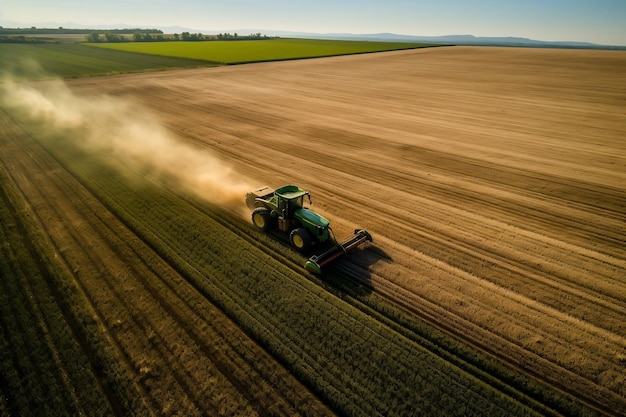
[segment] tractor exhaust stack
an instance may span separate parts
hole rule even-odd
[[[353,236],[341,243],[334,246],[320,255],[312,256],[305,264],[306,269],[316,274],[321,274],[322,268],[335,260],[347,255],[349,253],[365,242],[368,241],[372,242],[372,236],[365,230],[358,228]]]

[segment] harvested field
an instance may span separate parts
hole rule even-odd
[[[50,140],[34,141],[25,123],[8,111],[1,118],[3,183],[21,200],[12,206],[42,233],[101,324],[107,340],[143,403],[133,406],[136,413],[274,414],[407,415],[416,409],[425,414],[626,414],[626,72],[626,55],[620,51],[447,47],[343,57],[72,80],[68,85],[76,95],[95,96],[104,93],[141,102],[182,142],[218,157],[255,186],[294,183],[312,191],[315,210],[328,217],[339,240],[360,226],[371,232],[375,241],[318,279],[298,268],[305,258],[256,232],[236,207],[232,212],[212,208],[178,190],[151,191],[111,180],[80,165],[81,151],[56,148]],[[424,367],[436,376],[423,390]],[[122,409],[123,399],[110,400],[112,410]],[[225,262],[235,252],[239,261]]]

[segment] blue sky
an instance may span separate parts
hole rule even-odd
[[[522,0],[516,1],[478,0],[472,1],[450,0],[336,0],[219,0],[0,0],[0,25],[7,27],[36,27],[84,25],[94,26],[125,24],[140,27],[178,26],[209,33],[249,29],[268,34],[273,30],[324,33],[354,33],[363,34],[387,32],[410,35],[429,36],[457,34],[471,34],[477,36],[514,36],[551,41],[583,41],[604,44],[626,46],[626,0]]]

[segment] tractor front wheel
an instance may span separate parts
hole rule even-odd
[[[292,245],[296,249],[301,252],[305,251],[310,248],[312,242],[308,231],[304,228],[300,227],[293,230],[290,234],[290,241]]]
[[[264,232],[266,232],[271,229],[272,221],[269,210],[264,207],[260,207],[255,209],[252,213],[252,221],[255,226]]]

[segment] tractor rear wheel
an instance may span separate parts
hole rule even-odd
[[[312,242],[311,237],[308,231],[305,228],[301,227],[293,230],[290,234],[290,241],[293,247],[300,251],[305,251],[310,248]]]
[[[270,213],[268,209],[264,207],[260,207],[253,210],[252,215],[252,221],[255,226],[264,232],[269,231],[272,227],[272,219]]]

